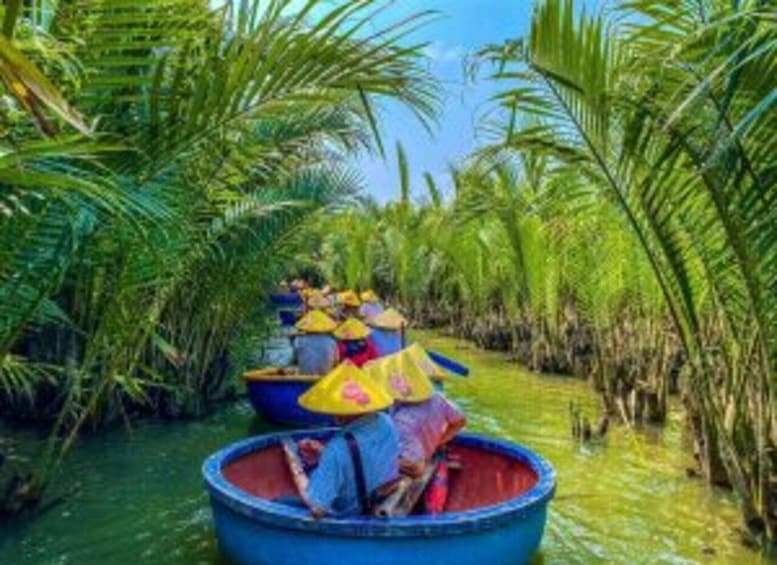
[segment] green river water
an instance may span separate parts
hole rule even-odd
[[[597,399],[587,384],[574,379],[529,374],[499,354],[480,351],[464,343],[430,334],[419,334],[421,342],[467,364],[472,370],[471,378],[451,378],[445,391],[467,411],[471,430],[514,440],[539,452],[555,466],[559,486],[537,563],[762,563],[762,558],[739,542],[739,514],[730,494],[685,477],[688,455],[683,449],[680,415],[674,412],[668,425],[661,430],[634,432],[614,425],[604,445],[584,446],[571,439],[568,406],[571,399],[580,402],[591,417],[598,415]],[[176,423],[151,421],[136,424],[131,431],[121,429],[83,438],[67,460],[58,484],[80,485],[77,494],[33,520],[2,526],[0,533],[0,564],[123,564],[160,563],[203,564],[220,562],[211,526],[208,501],[201,484],[200,465],[208,454],[235,440],[270,429],[253,414],[246,400],[224,407],[206,420]]]

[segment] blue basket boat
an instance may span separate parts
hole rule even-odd
[[[333,425],[333,421],[331,417],[309,411],[299,405],[298,398],[308,390],[320,377],[316,375],[303,375],[298,373],[293,369],[273,367],[249,371],[243,374],[243,378],[246,384],[249,399],[255,411],[265,419],[275,424],[288,427],[317,427]],[[438,378],[432,378],[436,390],[443,390],[443,380]]]
[[[298,397],[308,390],[320,377],[313,375],[302,375],[293,370],[271,367],[265,369],[250,371],[243,374],[243,378],[246,383],[249,399],[255,411],[265,419],[276,424],[292,427],[311,427],[332,425],[333,421],[331,417],[309,411],[298,404]]]
[[[277,306],[287,306],[296,307],[302,305],[302,299],[299,293],[293,292],[295,293],[276,293],[270,295],[270,299],[272,303]]]
[[[264,435],[236,443],[214,454],[205,461],[202,469],[211,502],[215,531],[221,551],[231,562],[241,565],[298,565],[305,562],[323,565],[355,564],[366,565],[482,565],[516,565],[528,562],[540,546],[547,517],[547,506],[555,491],[555,472],[546,461],[528,449],[509,442],[464,433],[454,440],[450,450],[461,462],[461,470],[450,476],[448,502],[444,513],[433,516],[422,515],[399,518],[360,517],[347,519],[326,518],[315,521],[305,510],[273,502],[276,498],[293,495],[295,491],[280,445],[281,439],[311,437],[325,440],[333,430],[319,430],[315,432]]]

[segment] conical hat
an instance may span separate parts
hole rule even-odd
[[[352,307],[356,307],[360,306],[360,302],[359,298],[356,293],[351,290],[346,291],[342,292],[338,295],[339,301],[342,305]]]
[[[405,352],[414,358],[417,364],[425,373],[430,379],[440,380],[448,377],[444,370],[431,359],[424,348],[417,343],[415,343],[400,352],[401,353]]]
[[[349,361],[345,361],[328,374],[320,379],[317,383],[301,396],[298,401],[301,406],[311,411],[336,416],[359,415],[379,411],[389,407],[393,404],[392,398],[380,384],[376,382],[363,371]]]
[[[407,320],[394,308],[390,308],[373,317],[369,320],[369,324],[374,327],[383,329],[394,330],[398,330],[407,324]]]
[[[373,290],[369,289],[361,293],[360,296],[362,302],[379,302],[379,298]]]
[[[382,385],[396,401],[412,403],[421,402],[430,399],[434,392],[434,387],[428,376],[418,365],[413,357],[405,352],[400,352],[368,363],[364,368],[370,376]]]
[[[325,296],[319,291],[315,291],[310,294],[307,300],[307,304],[309,308],[316,309],[322,309],[330,307],[331,305]]]
[[[307,333],[330,333],[337,327],[337,323],[331,318],[324,313],[318,310],[312,310],[296,323],[296,328]]]
[[[341,340],[354,340],[365,339],[369,334],[371,330],[362,322],[355,318],[349,318],[334,330],[334,336]]]

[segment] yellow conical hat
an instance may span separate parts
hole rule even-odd
[[[379,298],[373,290],[369,289],[361,293],[360,296],[362,302],[379,302]]]
[[[334,332],[335,337],[341,340],[355,340],[364,339],[370,334],[370,329],[361,321],[355,318],[349,318],[338,327]]]
[[[422,402],[431,398],[434,392],[434,387],[428,376],[418,365],[413,357],[406,352],[401,352],[373,361],[366,365],[365,369],[370,376],[382,385],[395,400],[402,402]]]
[[[331,305],[325,296],[319,291],[315,291],[311,293],[307,299],[307,304],[309,308],[316,309],[324,309],[330,307]]]
[[[394,308],[390,308],[373,317],[369,320],[369,324],[374,327],[379,328],[393,330],[398,330],[407,324],[407,320]]]
[[[339,300],[342,305],[352,307],[356,307],[360,306],[359,298],[356,293],[351,290],[347,290],[339,294]]]
[[[312,310],[296,323],[296,328],[307,333],[330,333],[337,327],[337,323],[331,318],[324,313],[318,310]]]
[[[407,353],[415,359],[416,363],[425,373],[430,379],[439,380],[446,378],[447,376],[444,370],[431,359],[424,348],[417,343],[415,343],[398,353]]]
[[[305,393],[299,397],[299,404],[308,410],[329,415],[342,416],[365,414],[382,410],[392,405],[393,401],[388,392],[364,372],[349,361],[345,361],[321,379]]]

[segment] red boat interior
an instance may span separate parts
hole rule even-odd
[[[446,512],[466,511],[500,503],[517,497],[531,489],[538,481],[538,475],[526,464],[490,451],[454,445],[450,450],[451,458],[460,460],[460,468],[450,472],[448,500],[445,507]],[[296,494],[282,450],[278,445],[252,453],[229,464],[222,470],[226,479],[240,489],[258,497],[270,499]]]

